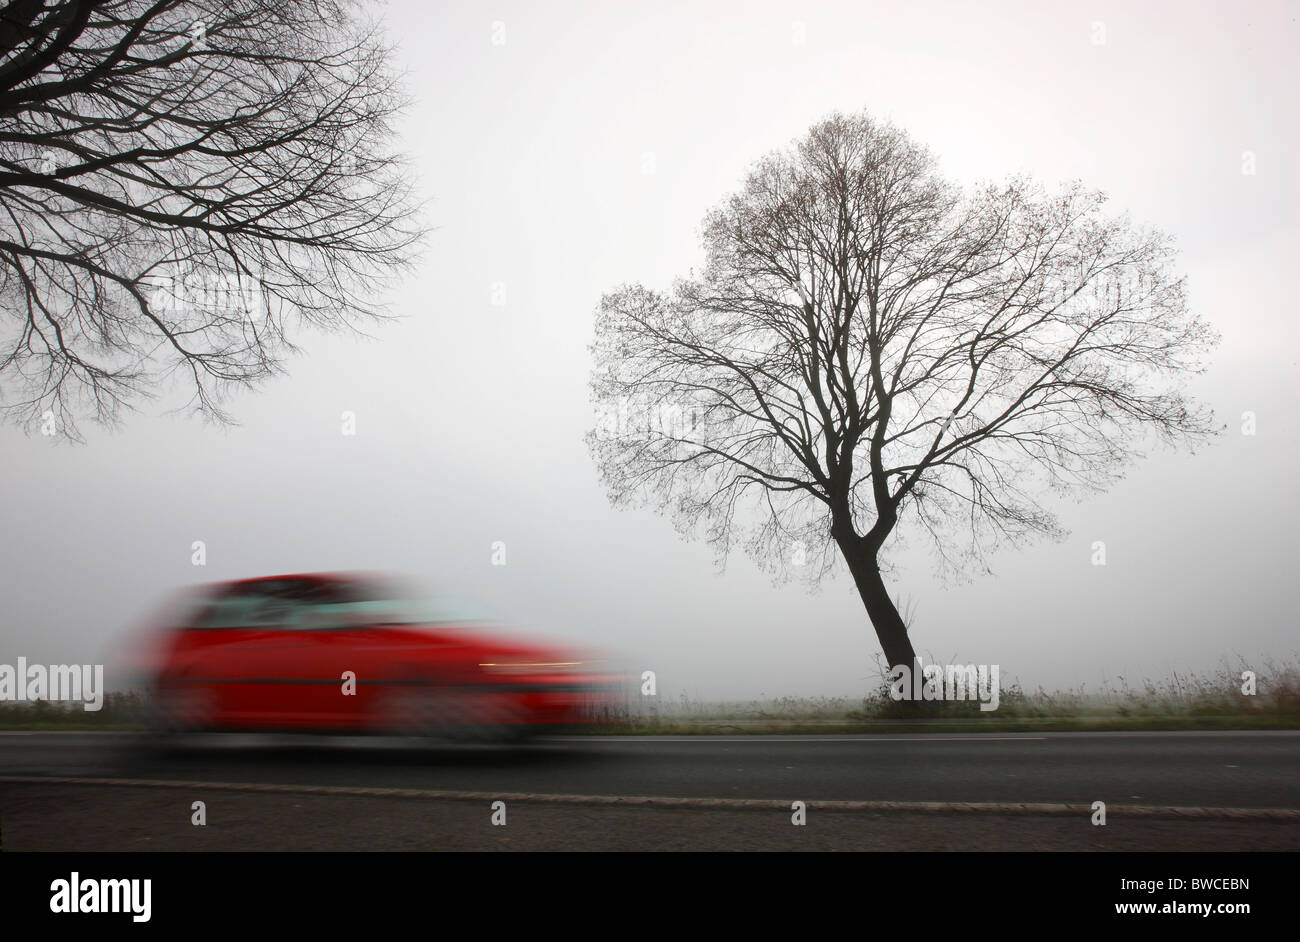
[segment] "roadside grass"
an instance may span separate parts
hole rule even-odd
[[[93,729],[116,730],[139,729],[145,706],[143,696],[133,693],[104,693],[104,705],[98,709],[87,709],[77,702],[67,703],[56,700],[35,700],[19,703],[0,703],[0,729],[25,730]]]
[[[0,730],[130,730],[140,728],[139,719],[143,713],[145,701],[138,693],[109,692],[105,694],[101,710],[87,711],[81,703],[40,700],[28,702],[0,702]]]
[[[981,711],[977,700],[904,702],[892,699],[883,675],[877,688],[867,697],[784,697],[725,702],[708,702],[683,696],[676,700],[643,697],[631,688],[621,703],[596,714],[597,732],[611,734],[706,734],[926,732],[1018,732],[1055,731],[1300,729],[1300,660],[1287,661],[1266,661],[1262,667],[1231,666],[1225,661],[1215,671],[1202,675],[1173,673],[1162,681],[1145,678],[1134,685],[1122,677],[1093,691],[1083,686],[1062,691],[1025,691],[1017,681],[1001,688],[997,710]],[[1256,671],[1256,694],[1244,695],[1242,671]]]
[[[1059,731],[1300,729],[1300,659],[1266,661],[1261,667],[1231,666],[1226,662],[1210,674],[1171,674],[1163,680],[1144,679],[1132,685],[1123,676],[1092,691],[1083,686],[1062,691],[1025,691],[1017,681],[1001,688],[998,709],[981,712],[978,700],[901,702],[891,699],[885,679],[866,697],[764,697],[739,701],[708,701],[681,696],[677,699],[641,696],[637,685],[629,683],[619,701],[592,713],[590,732],[597,735],[630,735],[827,734],[913,732],[1026,732]],[[145,703],[137,693],[107,693],[101,711],[85,711],[80,704],[0,702],[0,730],[138,730]],[[1256,694],[1244,695],[1242,671],[1256,670]]]

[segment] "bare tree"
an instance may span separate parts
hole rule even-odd
[[[1169,238],[1102,214],[1103,196],[1074,185],[1052,195],[1022,178],[964,193],[937,175],[933,158],[898,129],[863,116],[834,115],[792,148],[758,162],[740,191],[706,216],[703,233],[707,267],[664,294],[633,284],[604,296],[597,318],[592,389],[602,420],[587,439],[614,504],[650,503],[670,512],[683,533],[702,533],[723,557],[737,543],[780,575],[801,562],[814,582],[842,559],[851,573],[889,665],[913,664],[914,647],[882,576],[882,565],[899,534],[913,528],[930,536],[943,567],[965,572],[1001,542],[1061,533],[1057,520],[1038,498],[1043,491],[1104,488],[1151,439],[1192,446],[1215,433],[1212,414],[1180,391],[1183,376],[1200,370],[1218,337],[1188,309]]]
[[[0,14],[0,408],[24,424],[39,420],[75,436],[78,416],[109,422],[175,371],[192,393],[190,406],[208,417],[226,419],[218,404],[224,390],[254,384],[282,368],[294,324],[349,328],[383,314],[374,294],[409,263],[419,234],[408,176],[391,150],[391,119],[404,102],[376,26],[349,0],[12,0]]]

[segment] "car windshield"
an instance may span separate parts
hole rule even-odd
[[[338,598],[329,602],[321,601],[315,604],[320,609],[367,620],[371,623],[396,624],[472,624],[494,620],[494,615],[477,602],[444,592],[431,593],[411,584],[387,579],[360,579],[347,584]]]

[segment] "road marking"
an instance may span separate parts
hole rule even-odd
[[[791,803],[786,799],[697,798],[493,792],[314,785],[181,781],[141,779],[25,776],[0,776],[0,784],[78,785],[265,793],[460,801],[506,801],[604,806],[789,811]],[[952,802],[819,800],[804,799],[807,807],[838,812],[1091,816],[1091,805],[1058,803]],[[1111,804],[1107,809],[1108,816],[1216,820],[1260,820],[1300,822],[1300,809],[1151,806]]]
[[[975,735],[906,737],[887,734],[869,734],[840,737],[830,737],[810,735],[770,736],[737,735],[716,737],[710,736],[698,736],[686,734],[679,736],[608,736],[546,737],[549,742],[620,742],[704,742],[717,743],[758,742],[762,743],[829,742],[1008,742],[1045,741],[1049,736],[1016,736],[996,737]]]

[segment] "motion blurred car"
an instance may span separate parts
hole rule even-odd
[[[151,699],[150,728],[161,735],[215,730],[395,733],[464,741],[508,742],[589,722],[608,701],[619,680],[594,672],[584,657],[555,647],[511,640],[437,607],[435,600],[420,599],[388,579],[365,575],[328,573],[275,576],[214,584],[187,591],[161,625],[156,626],[134,662]]]

